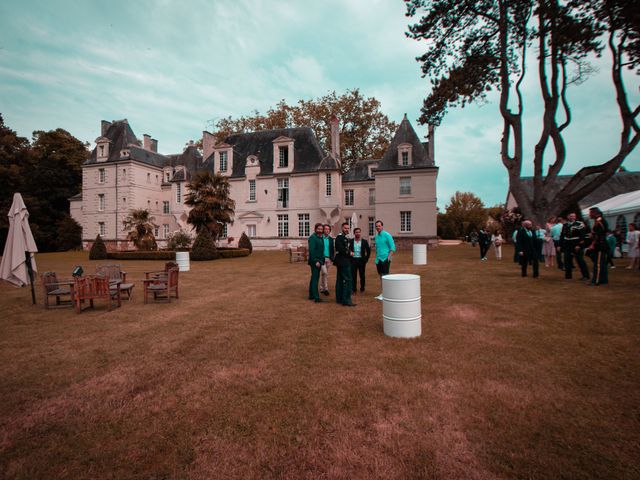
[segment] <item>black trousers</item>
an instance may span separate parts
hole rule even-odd
[[[485,258],[489,248],[489,244],[481,243],[480,244],[480,259]]]
[[[564,261],[565,279],[572,279],[573,261],[574,258],[578,265],[582,275],[582,278],[589,278],[589,270],[584,259],[583,251],[580,249],[576,252],[574,248],[566,248],[564,251]]]
[[[365,259],[361,258],[352,258],[352,292],[356,292],[357,288],[357,278],[359,273],[360,281],[360,291],[365,291],[365,274],[366,264]]]
[[[390,262],[387,258],[387,260],[376,263],[377,273],[381,276],[389,274],[390,268]]]
[[[535,278],[539,276],[539,263],[538,256],[534,253],[531,257],[525,256],[527,255],[520,256],[519,262],[521,266],[522,277],[527,277],[527,269],[529,264],[533,265],[532,266],[533,272],[533,277]]]
[[[556,263],[558,268],[560,269],[564,269],[564,266],[562,258],[562,253],[560,249],[559,248],[560,242],[554,239],[553,244],[554,242],[554,247],[556,251]]]

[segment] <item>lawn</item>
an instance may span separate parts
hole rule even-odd
[[[410,252],[402,252],[394,262],[391,273],[414,272],[422,276],[423,335],[417,339],[392,339],[383,335],[379,280],[370,264],[368,292],[355,296],[356,308],[307,301],[308,266],[288,263],[284,252],[255,252],[251,257],[195,263],[180,278],[180,299],[170,304],[142,304],[142,272],[160,268],[163,262],[124,262],[124,267],[136,284],[132,301],[109,313],[102,305],[78,315],[71,309],[48,310],[30,305],[29,291],[0,283],[0,478],[34,479],[384,478],[542,478],[640,478],[640,326],[637,315],[639,272],[619,268],[611,272],[609,287],[588,288],[577,280],[565,281],[560,271],[541,267],[541,279],[521,278],[507,247],[504,261],[479,262],[477,249],[464,245],[430,249],[428,266],[412,266]],[[74,264],[82,264],[86,273],[95,270],[86,253],[38,254],[39,271],[69,272]]]

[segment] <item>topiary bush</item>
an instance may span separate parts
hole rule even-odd
[[[246,233],[243,232],[239,240],[238,244],[238,248],[246,249],[249,250],[249,253],[252,253],[252,244],[249,238]]]
[[[108,258],[108,255],[106,246],[100,235],[97,236],[90,250],[89,257],[90,260],[103,260]]]
[[[200,261],[213,260],[218,258],[218,253],[212,236],[208,229],[204,228],[196,237],[191,250],[190,259],[196,261]]]

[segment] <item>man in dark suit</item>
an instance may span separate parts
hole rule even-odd
[[[361,238],[361,229],[357,227],[353,230],[354,238],[350,240],[349,247],[350,251],[352,254],[352,294],[355,294],[357,289],[357,277],[359,272],[360,282],[360,292],[364,292],[365,288],[365,273],[366,265],[371,254],[371,250],[368,241],[365,239]]]
[[[607,260],[609,247],[607,243],[606,234],[608,230],[608,225],[600,209],[596,207],[590,207],[589,212],[590,217],[594,222],[591,237],[591,242],[587,249],[587,253],[592,259],[594,264],[593,275],[590,285],[596,286],[603,285],[608,283]]]
[[[491,238],[488,232],[482,226],[478,235],[478,239],[480,250],[480,259],[484,261],[487,260],[486,254],[489,248],[490,242],[491,244],[490,238]]]
[[[532,222],[529,220],[524,220],[521,227],[518,231],[516,237],[516,251],[519,258],[519,262],[521,266],[522,277],[527,277],[527,268],[529,264],[532,264],[533,270],[533,277],[536,278],[539,276],[539,259],[536,246],[536,235],[532,228]]]
[[[577,220],[577,213],[570,213],[567,217],[567,221],[562,228],[560,239],[560,246],[564,255],[565,279],[572,279],[572,274],[574,258],[582,274],[581,280],[589,280],[589,271],[583,256],[583,250],[586,246],[588,233],[588,228],[584,222]]]
[[[351,265],[352,263],[351,258],[352,254],[349,248],[349,240],[347,236],[349,233],[349,223],[342,223],[341,232],[336,238],[335,243],[335,250],[336,254],[334,259],[334,263],[337,267],[336,284],[336,302],[345,306],[356,306],[352,302],[351,296],[352,290]]]
[[[321,223],[317,223],[314,228],[315,233],[310,236],[308,240],[308,263],[311,269],[311,275],[309,287],[309,300],[313,300],[317,303],[322,302],[319,295],[318,288],[318,284],[321,268],[324,264],[324,253],[323,230],[323,226]]]

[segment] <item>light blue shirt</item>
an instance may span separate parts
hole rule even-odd
[[[395,244],[393,239],[391,235],[383,230],[375,236],[376,257],[375,264],[379,263],[388,259],[390,252],[396,252]]]
[[[555,241],[559,241],[561,236],[562,228],[563,227],[562,223],[556,223],[558,224],[554,224],[550,229],[550,232],[553,240]]]
[[[330,258],[330,245],[329,247],[330,238],[328,237],[323,235],[324,251],[324,257],[326,258]]]
[[[359,241],[354,240],[354,258],[361,258],[361,245],[362,241],[361,240]]]

